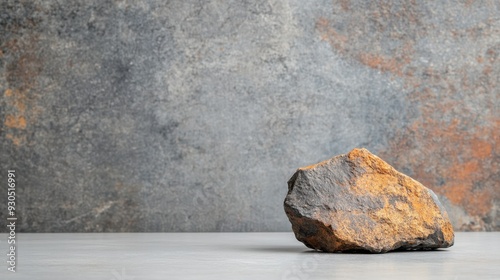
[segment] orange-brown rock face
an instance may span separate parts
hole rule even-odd
[[[399,172],[381,159],[365,149],[355,149],[345,155],[340,155],[326,161],[299,169],[288,182],[288,193],[284,202],[285,211],[292,225],[296,238],[307,246],[314,249],[329,252],[361,250],[377,253],[400,249],[430,249],[451,247],[454,242],[454,231],[445,210],[433,192],[415,180]]]

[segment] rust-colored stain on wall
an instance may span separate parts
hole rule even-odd
[[[20,40],[16,38],[8,41],[2,45],[0,47],[5,50],[10,59],[7,63],[6,68],[6,79],[11,88],[7,88],[4,92],[6,104],[6,113],[3,124],[3,128],[6,132],[6,138],[11,140],[14,147],[19,147],[26,143],[27,138],[26,131],[31,124],[35,123],[37,117],[40,112],[40,108],[37,104],[37,100],[40,96],[35,91],[37,84],[37,78],[42,70],[42,61],[38,54],[37,43],[38,39],[37,36],[31,36],[25,40]]]
[[[366,10],[361,9],[346,11],[346,1],[334,2],[334,14],[328,18],[322,17],[317,20],[316,27],[321,39],[328,42],[335,51],[368,67],[388,74],[404,83],[404,87],[409,93],[410,100],[419,111],[419,115],[409,126],[396,128],[396,136],[381,154],[386,159],[399,168],[403,168],[421,182],[449,200],[451,206],[449,210],[456,228],[460,230],[498,230],[497,214],[500,197],[500,117],[499,98],[500,90],[498,82],[500,45],[495,40],[500,34],[499,22],[490,17],[467,28],[437,28],[425,11],[420,11],[415,1],[390,2],[374,1],[367,4]],[[468,40],[473,46],[476,40],[485,40],[486,48],[461,49],[451,54],[442,49],[430,50],[418,46],[424,40],[443,40],[443,44],[452,44]],[[469,7],[473,4],[468,1],[465,6]],[[441,61],[443,55],[450,59]]]

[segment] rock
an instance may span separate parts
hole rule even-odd
[[[380,253],[398,249],[430,249],[451,247],[454,242],[454,232],[446,211],[433,192],[415,180],[399,172],[383,160],[364,149],[354,149],[346,155],[340,155],[314,165],[299,168],[288,182],[288,193],[284,202],[285,211],[292,225],[296,238],[310,248],[327,252],[356,251],[365,251]]]

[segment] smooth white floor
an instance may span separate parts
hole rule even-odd
[[[396,252],[383,254],[335,254],[315,252],[308,249],[294,238],[293,233],[144,233],[72,234],[18,234],[18,260],[16,273],[8,273],[6,260],[0,268],[0,279],[52,279],[104,279],[108,280],[183,279],[285,279],[296,280],[321,279],[500,279],[500,232],[492,233],[456,233],[455,246],[435,251]],[[7,234],[0,234],[0,251],[4,253],[4,260],[7,259]]]

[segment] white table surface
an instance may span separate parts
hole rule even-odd
[[[296,240],[291,232],[283,233],[96,233],[85,234],[71,233],[47,234],[17,234],[18,248],[17,254],[18,260],[16,273],[8,272],[5,260],[0,271],[0,279],[104,279],[108,280],[153,279],[288,279],[292,280],[323,279],[500,279],[500,232],[490,233],[456,233],[455,245],[451,248],[434,251],[395,252],[383,254],[363,254],[323,253],[312,251]],[[0,234],[0,249],[7,261],[7,234]]]

